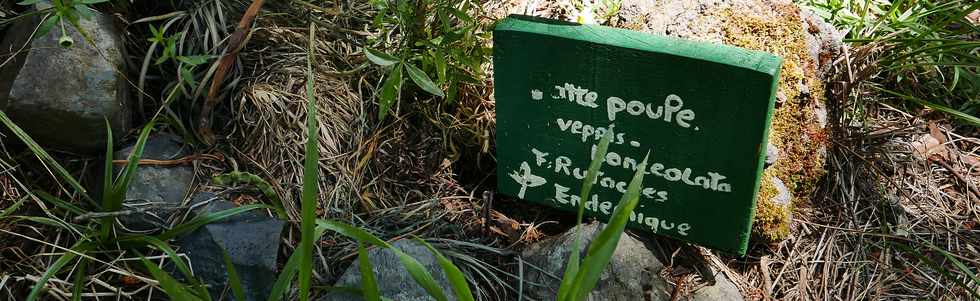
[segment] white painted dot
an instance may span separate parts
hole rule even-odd
[[[699,131],[699,127],[696,126],[694,129],[695,131]]]
[[[631,146],[636,147],[640,147],[640,143],[636,141],[631,141],[630,144]]]

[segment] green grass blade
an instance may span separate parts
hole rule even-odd
[[[629,221],[629,217],[639,202],[640,191],[642,187],[644,172],[647,162],[647,157],[639,165],[626,193],[616,207],[607,225],[596,237],[589,246],[586,257],[583,261],[582,266],[573,283],[571,291],[566,300],[573,300],[578,301],[585,300],[597,283],[602,273],[608,264]]]
[[[288,289],[290,284],[296,276],[299,267],[299,261],[301,256],[301,252],[294,252],[289,258],[284,266],[277,279],[273,285],[267,300],[270,301],[280,301]]]
[[[901,243],[890,241],[890,243],[902,251],[915,257],[946,278],[962,288],[974,296],[978,300],[980,300],[980,292],[978,292],[956,277],[947,269],[936,263],[916,249]]]
[[[41,291],[45,286],[48,280],[61,270],[66,265],[74,259],[77,255],[77,253],[84,253],[93,249],[94,245],[88,242],[83,239],[74,245],[70,250],[61,256],[45,271],[32,288],[26,300],[27,301],[36,301]]]
[[[946,259],[950,261],[959,269],[965,274],[969,276],[970,280],[971,280],[980,287],[980,277],[975,273],[967,266],[947,251],[936,246],[929,242],[925,242],[930,248],[939,253],[943,255]]]
[[[112,133],[111,126],[107,118],[105,118],[106,136],[106,148],[104,162],[103,184],[102,189],[103,199],[105,199],[104,195],[110,193],[112,189],[113,173],[113,163],[114,155]]]
[[[205,215],[198,216],[188,221],[178,225],[171,229],[160,234],[157,238],[164,241],[172,239],[182,234],[188,233],[204,225],[222,220],[251,210],[267,208],[272,208],[267,205],[253,204],[251,205],[245,205]]]
[[[355,240],[365,242],[369,244],[386,248],[391,248],[390,244],[384,241],[362,229],[354,227],[338,221],[321,219],[317,221],[318,225],[324,229],[333,231],[341,234]]]
[[[205,287],[192,273],[188,265],[169,244],[152,236],[137,235],[120,237],[117,241],[121,244],[134,244],[136,247],[151,246],[163,252],[173,263],[180,272],[195,285],[196,293],[201,296],[204,296],[209,294]]]
[[[415,236],[415,240],[425,246],[436,258],[438,263],[446,274],[454,292],[455,292],[457,299],[463,301],[474,301],[474,298],[464,275],[458,267],[431,245],[425,241]]]
[[[61,208],[76,215],[80,215],[86,213],[86,211],[75,205],[54,196],[44,191],[40,190],[31,191],[42,200],[52,204],[56,207]]]
[[[402,82],[402,64],[396,64],[388,74],[386,79],[382,87],[379,97],[379,121],[383,121],[389,112],[390,108],[398,98],[400,94]]]
[[[880,91],[903,99],[924,106],[946,113],[952,116],[970,124],[976,127],[980,127],[980,117],[973,116],[955,109],[908,95],[903,94],[898,92],[878,87],[873,87]]]
[[[72,292],[71,301],[81,301],[82,293],[84,287],[85,281],[87,274],[87,270],[89,261],[87,258],[82,257],[79,261],[74,277],[72,288]]]
[[[380,292],[376,281],[371,262],[363,242],[358,241],[358,253],[359,269],[361,273],[362,290],[362,294],[365,300],[370,301],[381,301]]]
[[[432,276],[418,261],[402,251],[362,229],[358,228],[333,220],[319,220],[318,223],[322,228],[336,232],[360,242],[364,242],[391,250],[398,256],[399,260],[416,282],[421,286],[433,297],[437,300],[441,301],[448,300],[442,290],[436,283]]]
[[[4,123],[6,127],[24,143],[46,167],[50,168],[56,175],[69,184],[74,189],[85,199],[91,203],[95,204],[94,200],[88,195],[88,191],[66,170],[48,153],[25,132],[18,126],[2,111],[0,111],[0,122]]]
[[[301,255],[301,252],[294,251],[288,259],[272,288],[269,296],[268,301],[280,301],[297,274],[299,267],[299,263]],[[316,240],[319,240],[320,238],[327,229],[321,225],[318,224],[315,235]]]
[[[581,189],[579,207],[577,213],[577,220],[576,225],[582,224],[584,216],[585,204],[587,201],[593,185],[603,162],[608,151],[608,146],[614,135],[613,127],[611,124],[608,129],[601,139],[593,158],[591,162]],[[557,299],[560,300],[567,298],[576,274],[578,274],[580,262],[580,249],[582,237],[581,228],[577,232],[571,253],[559,289]]]
[[[12,214],[22,207],[25,202],[27,201],[28,197],[29,196],[23,196],[25,197],[21,197],[18,201],[6,208],[1,211],[0,212],[0,219],[1,219]]]
[[[135,175],[148,137],[154,126],[155,122],[152,118],[143,128],[139,137],[132,151],[129,155],[127,163],[119,177],[114,183],[111,190],[103,193],[103,199],[102,210],[107,212],[120,211],[131,182]],[[114,217],[107,217],[102,219],[102,228],[101,237],[106,240],[111,233]],[[107,159],[108,167],[108,174],[112,173],[111,159]],[[108,153],[108,158],[111,158],[112,154]],[[111,136],[107,139],[111,140]],[[112,150],[110,145],[109,150]]]
[[[314,93],[314,80],[313,65],[315,46],[315,25],[311,23],[309,34],[309,45],[307,65],[307,82],[306,86],[307,102],[307,128],[308,136],[305,153],[303,183],[301,199],[302,203],[301,213],[302,217],[301,224],[301,242],[300,246],[301,258],[299,266],[299,294],[301,300],[308,300],[311,286],[314,238],[314,230],[316,223],[315,212],[317,208],[318,170],[319,153],[318,148],[318,141],[317,108]]]
[[[232,261],[226,250],[222,248],[222,253],[225,266],[227,271],[229,284],[232,290],[233,295],[237,301],[245,301],[246,299],[244,291],[241,284],[241,281]]]
[[[444,301],[448,300],[440,286],[436,282],[433,277],[424,266],[415,259],[397,248],[389,247],[388,249],[394,252],[398,256],[399,260],[415,281],[421,286],[434,298],[438,301]]]
[[[162,270],[153,263],[144,257],[140,257],[141,260],[147,268],[152,276],[159,282],[160,286],[167,295],[173,300],[204,301],[200,298],[194,295],[182,284],[175,279],[170,275]]]

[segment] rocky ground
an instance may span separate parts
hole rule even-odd
[[[363,56],[362,47],[387,43],[371,25],[377,7],[357,1],[299,1],[265,4],[222,89],[211,125],[218,141],[211,143],[193,131],[220,53],[250,1],[185,1],[178,14],[139,14],[161,9],[106,6],[79,24],[85,35],[70,26],[29,39],[42,20],[26,13],[32,8],[4,6],[3,64],[0,73],[0,110],[9,118],[0,140],[0,300],[22,300],[56,258],[88,238],[86,222],[106,218],[79,210],[113,189],[102,185],[104,177],[119,177],[131,152],[143,152],[121,208],[113,212],[119,233],[167,240],[216,299],[232,299],[227,266],[230,262],[245,288],[245,300],[265,300],[299,241],[300,206],[307,114],[305,84],[310,20],[321,29],[313,33],[316,114],[319,120],[319,217],[343,220],[372,232],[419,260],[449,295],[449,282],[430,250],[407,237],[421,236],[461,267],[479,300],[552,300],[572,250],[574,233],[582,231],[589,242],[604,225],[595,222],[576,226],[566,214],[492,195],[494,106],[491,61],[482,61],[485,81],[460,85],[456,106],[418,95],[402,100],[387,121],[378,121],[376,98],[383,75]],[[525,14],[574,21],[587,21],[649,33],[768,51],[785,58],[750,254],[742,258],[648,234],[624,235],[589,300],[666,300],[965,299],[980,286],[952,266],[955,260],[974,272],[979,268],[980,146],[977,130],[930,111],[908,112],[874,100],[874,94],[841,88],[858,85],[843,33],[804,8],[784,0],[624,0],[618,9],[601,8],[591,15],[570,1],[499,0],[482,2],[470,12],[487,27],[508,14]],[[117,251],[86,266],[73,264],[47,282],[44,298],[67,301],[76,288],[87,298],[161,299],[160,282],[151,278],[123,243]],[[361,280],[355,241],[327,232],[315,251],[315,283],[320,286],[358,286]],[[388,249],[374,248],[368,251],[382,294],[393,300],[431,300]],[[211,55],[197,65],[195,57],[172,58],[179,71],[167,71],[152,62],[171,43],[176,57],[194,50]],[[147,41],[146,22],[186,32],[182,39]],[[135,147],[140,126],[156,113],[163,117],[142,148]],[[167,261],[163,247],[144,254],[173,274],[183,268]],[[349,291],[319,290],[318,300],[360,300]],[[115,149],[112,173],[102,173],[108,137]],[[236,208],[245,213],[209,222],[221,211]],[[66,35],[76,42],[72,47],[61,47]]]

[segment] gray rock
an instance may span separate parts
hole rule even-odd
[[[248,301],[266,300],[277,277],[276,269],[280,238],[285,222],[256,211],[249,211],[215,223],[208,224],[192,232],[177,239],[179,250],[186,253],[195,276],[209,286],[209,293],[217,300],[234,300],[230,290],[223,252],[227,252],[241,281],[241,285]],[[194,204],[204,204],[194,211],[198,214],[212,213],[236,207],[232,203],[211,193],[197,193],[193,199]]]
[[[816,66],[818,71],[823,75],[829,70],[833,63],[833,60],[841,54],[844,48],[843,39],[847,32],[836,29],[833,25],[827,23],[818,15],[805,7],[801,7],[800,11],[800,15],[803,20],[804,29],[807,34],[806,38],[808,50],[812,61]]]
[[[101,13],[95,13],[92,19],[80,19],[80,27],[93,39],[94,47],[72,26],[65,25],[65,32],[76,42],[69,48],[60,47],[58,41],[62,34],[61,27],[57,25],[45,35],[31,39],[31,35],[41,20],[41,16],[26,17],[12,24],[0,45],[0,54],[4,57],[15,55],[0,71],[0,108],[40,144],[63,151],[79,153],[94,153],[104,148],[106,141],[105,119],[109,120],[115,139],[127,133],[130,127],[130,105],[127,98],[128,84],[122,72],[126,72],[122,34],[115,26],[112,17]]]
[[[141,165],[133,178],[125,198],[124,207],[128,209],[144,209],[143,213],[124,216],[119,219],[125,229],[134,232],[151,232],[161,229],[172,221],[174,213],[178,211],[192,186],[195,174],[192,166],[184,165],[158,166],[154,165]],[[166,134],[159,134],[149,138],[145,144],[142,159],[165,160],[173,160],[181,158],[189,154],[189,149],[177,136]],[[115,153],[113,157],[117,160],[126,160],[133,149],[133,145]],[[123,166],[116,165],[114,169],[117,175],[121,172]]]
[[[766,156],[765,161],[765,167],[767,168],[772,165],[776,163],[780,156],[780,152],[778,148],[774,145],[772,143],[768,143],[767,146]]]
[[[373,271],[380,290],[381,296],[394,300],[412,301],[435,300],[420,286],[414,280],[403,266],[394,252],[386,249],[375,248],[367,252],[373,266]],[[456,300],[455,295],[444,272],[438,264],[434,255],[424,246],[412,240],[403,239],[394,242],[392,245],[418,260],[432,275],[438,285],[443,288],[446,297],[450,300]],[[333,286],[337,287],[361,288],[361,274],[359,268],[359,263],[355,261]],[[364,300],[361,296],[343,292],[330,292],[319,300],[324,301]]]
[[[737,301],[744,300],[743,296],[736,286],[723,274],[717,272],[715,279],[715,284],[703,287],[702,287],[694,291],[688,299],[690,301]]]
[[[777,189],[778,193],[772,200],[773,203],[779,205],[787,207],[791,205],[792,201],[792,195],[787,187],[783,181],[776,177],[772,177],[772,182],[776,189]]]
[[[592,300],[670,300],[670,288],[658,275],[664,266],[644,243],[627,234],[622,236],[607,268],[603,271],[599,281],[587,299]],[[530,300],[554,300],[560,285],[560,281],[573,248],[577,230],[582,228],[583,236],[580,252],[584,256],[587,246],[600,231],[600,225],[595,223],[578,226],[561,235],[530,245],[522,254],[526,264],[535,266],[524,268],[525,273],[524,294]]]

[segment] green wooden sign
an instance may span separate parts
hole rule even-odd
[[[640,203],[631,217],[631,227],[738,254],[746,253],[764,159],[769,126],[782,59],[771,54],[720,45],[693,42],[611,28],[512,15],[498,23],[494,32],[494,76],[497,122],[496,148],[499,193],[567,210],[577,210],[579,191],[597,144],[607,130],[612,129],[615,134],[585,210],[589,216],[605,219],[616,206],[638,165],[650,153]]]

